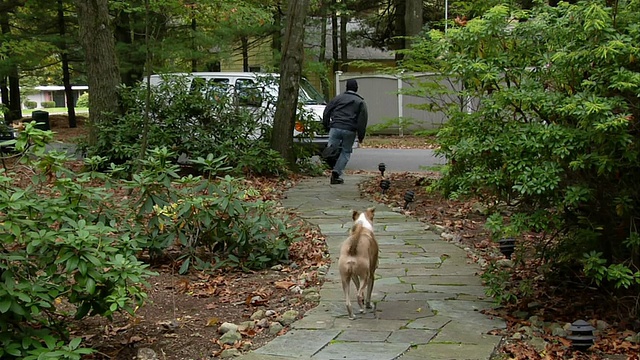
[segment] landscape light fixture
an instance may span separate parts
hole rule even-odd
[[[385,179],[384,179],[380,181],[380,186],[382,190],[382,194],[385,194],[388,189],[390,188],[391,184],[389,180]]]
[[[410,204],[410,203],[414,202],[415,193],[411,190],[407,190],[405,193],[404,198],[405,202],[404,209],[407,210]]]
[[[515,239],[513,238],[503,238],[498,241],[499,245],[500,252],[507,258],[510,259],[515,249]]]
[[[583,320],[578,320],[573,322],[569,328],[571,335],[567,336],[567,339],[571,341],[572,347],[577,350],[584,351],[594,344],[595,337],[593,331],[596,329],[587,322]]]
[[[384,177],[384,173],[386,169],[386,167],[385,163],[379,163],[378,168],[378,169],[381,173],[381,176]]]

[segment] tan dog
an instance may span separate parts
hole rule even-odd
[[[350,231],[350,235],[343,243],[341,247],[338,264],[344,293],[346,298],[346,305],[350,320],[355,318],[352,309],[350,298],[351,280],[355,284],[360,312],[363,313],[365,308],[369,309],[373,308],[371,301],[371,295],[374,282],[374,274],[378,264],[378,253],[379,249],[373,233],[373,220],[375,212],[375,208],[369,208],[363,214],[353,210],[352,216],[354,223]]]

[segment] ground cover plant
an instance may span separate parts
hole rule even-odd
[[[197,348],[205,357],[232,346],[215,342],[217,319],[225,320],[227,311],[239,321],[249,309],[270,304],[279,316],[286,310],[305,309],[313,303],[304,300],[301,290],[319,283],[317,272],[325,260],[322,240],[317,233],[272,203],[272,195],[288,183],[260,180],[260,190],[247,179],[236,179],[226,175],[219,159],[209,158],[199,159],[207,178],[179,174],[180,168],[169,161],[175,156],[166,148],[152,149],[140,163],[140,171],[129,179],[119,177],[122,167],[104,164],[105,158],[95,157],[76,160],[64,151],[43,150],[54,134],[34,128],[34,123],[27,123],[15,144],[17,152],[3,163],[0,193],[3,225],[10,230],[2,235],[0,299],[2,358],[79,358],[83,356],[102,359],[108,351],[117,358],[135,356],[122,351],[139,342],[150,345],[156,341],[156,337],[134,335],[138,329],[166,322],[187,326],[189,317],[176,316],[175,296],[183,296],[184,303],[193,304],[190,315],[212,306],[210,297],[217,297],[218,316],[209,316],[203,326],[211,334],[211,346]],[[247,293],[243,287],[243,274],[260,271],[264,281],[249,284],[262,286]],[[251,339],[269,334],[267,330],[253,329],[245,334],[245,346],[251,347]],[[171,312],[142,311],[146,299]],[[188,357],[177,346],[167,345],[175,350],[174,359]],[[280,303],[278,293],[289,293],[288,302]],[[97,327],[87,331],[86,324],[93,324]],[[149,278],[161,284],[156,288]],[[157,296],[149,299],[148,291]],[[101,332],[105,327],[116,330]],[[174,284],[167,291],[166,284]]]

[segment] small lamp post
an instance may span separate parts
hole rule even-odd
[[[567,339],[571,341],[573,348],[577,350],[584,351],[594,344],[595,336],[593,335],[594,327],[587,322],[583,320],[578,320],[573,322],[569,328],[571,335],[567,336]]]
[[[380,181],[380,186],[382,190],[382,192],[384,195],[389,188],[390,188],[391,184],[389,180],[385,179],[384,179]]]
[[[384,173],[386,169],[386,167],[385,163],[379,163],[378,168],[378,169],[381,173],[381,176],[384,177]]]
[[[407,210],[410,204],[410,203],[414,202],[414,198],[415,194],[414,191],[408,190],[405,193],[404,198],[405,202],[404,209]]]
[[[500,252],[507,258],[510,259],[515,249],[515,239],[513,238],[503,238],[498,241],[499,245]]]

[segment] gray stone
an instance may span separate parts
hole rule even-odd
[[[437,315],[433,315],[435,316],[420,318],[415,320],[411,322],[407,325],[407,328],[414,329],[419,329],[436,330],[440,329],[454,319],[445,316]]]
[[[218,329],[218,333],[223,334],[224,334],[231,331],[236,332],[238,331],[238,325],[232,323],[224,322]]]
[[[492,342],[490,343],[473,345],[473,344],[436,343],[432,340],[429,344],[423,345],[419,345],[414,348],[413,347],[400,358],[402,360],[463,360],[488,360],[497,344]]]
[[[598,320],[597,319],[595,328],[599,331],[603,331],[609,328],[610,326],[606,321],[600,320]]]
[[[369,360],[373,359],[380,360],[390,360],[395,359],[406,351],[410,346],[410,344],[394,343],[378,343],[374,342],[364,343],[344,343],[336,342],[330,344],[313,356],[313,359],[322,360],[349,359],[347,360]]]
[[[355,330],[345,330],[338,336],[337,341],[354,342],[382,342],[386,341],[388,337],[393,333],[389,331],[377,331]]]
[[[291,330],[285,334],[276,338],[254,352],[260,354],[295,358],[306,357],[310,357],[326,346],[332,340],[339,335],[340,330]]]
[[[149,348],[140,348],[138,351],[136,359],[141,360],[156,360],[159,358],[158,357],[155,351]]]
[[[393,319],[402,320],[410,320],[432,315],[431,309],[426,301],[383,301],[377,304],[376,309],[377,317],[380,319],[395,320]]]
[[[429,343],[436,335],[438,331],[432,330],[404,329],[400,329],[402,330],[394,331],[388,339],[387,342],[394,343],[409,343],[412,345],[420,345]]]
[[[376,331],[394,331],[406,326],[410,322],[406,320],[399,320],[369,319],[358,318],[354,321],[344,317],[335,319],[333,329],[344,330],[351,329],[355,330]]]
[[[282,325],[287,326],[292,324],[296,320],[299,315],[299,312],[295,310],[289,310],[284,313],[279,321]]]
[[[550,332],[552,336],[562,337],[566,337],[567,335],[567,331],[562,327],[564,326],[558,323],[553,323],[548,326]]]
[[[253,329],[257,326],[256,325],[254,321],[244,321],[238,325],[238,331],[244,331],[248,329]]]
[[[532,327],[528,326],[522,326],[518,328],[517,331],[524,334],[525,335],[530,337],[533,336],[534,330]]]
[[[329,316],[323,312],[314,311],[314,309],[305,314],[305,316],[291,325],[294,329],[303,329],[314,330],[327,329],[333,327],[334,319],[336,319],[332,316]]]
[[[636,344],[640,344],[640,332],[639,332],[635,335],[626,337],[625,340]]]
[[[273,310],[268,310],[266,311],[265,312],[265,316],[268,317],[274,316],[277,313]]]
[[[469,321],[469,322],[452,321],[441,328],[437,335],[432,341],[440,343],[451,343],[474,344],[483,344],[493,342],[497,342],[499,340],[499,336],[489,335],[487,333],[494,329],[492,329],[484,325]]]
[[[226,349],[221,352],[220,357],[223,359],[227,359],[236,357],[241,356],[241,352],[239,350],[235,349]]]
[[[548,343],[542,338],[538,337],[534,337],[528,340],[527,339],[527,343],[533,347],[538,353],[542,353],[545,350]]]
[[[253,320],[260,320],[266,317],[265,312],[264,310],[257,310],[251,315],[250,319]]]
[[[532,327],[541,328],[543,325],[543,323],[538,316],[530,316],[528,320],[531,324]]]
[[[279,333],[284,327],[281,323],[277,322],[271,322],[269,325],[269,334],[271,335],[275,335]]]
[[[240,341],[242,338],[241,334],[236,331],[229,331],[222,335],[219,339],[220,343],[232,345],[237,341]]]

